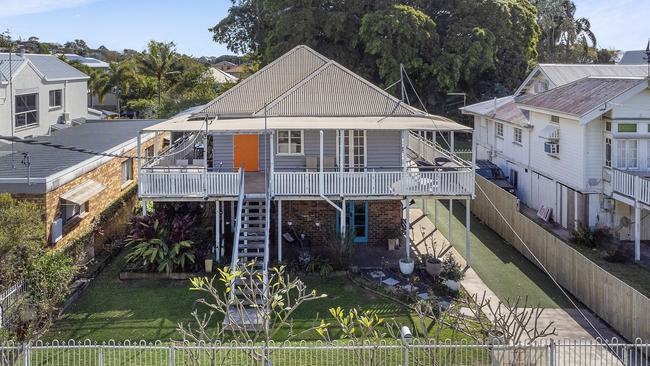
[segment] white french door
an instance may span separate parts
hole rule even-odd
[[[344,130],[343,162],[344,170],[349,171],[365,171],[367,158],[366,130]],[[339,161],[340,149],[340,134],[337,130],[336,145],[336,150],[337,162]]]

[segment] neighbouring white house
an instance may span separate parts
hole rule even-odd
[[[542,65],[535,68],[513,96],[488,101],[461,108],[462,112],[474,116],[477,159],[489,159],[502,168],[516,188],[518,198],[527,206],[536,210],[543,206],[550,209],[552,220],[566,228],[576,228],[580,223],[590,226],[607,225],[621,240],[634,240],[638,246],[641,240],[650,240],[650,182],[647,178],[650,174],[650,92],[648,85],[647,65]]]
[[[89,114],[87,103],[87,84],[88,76],[65,62],[52,55],[30,54],[16,54],[0,53],[0,135],[12,135],[20,137],[45,135],[50,133],[53,128],[64,127],[77,119],[87,118]]]
[[[204,76],[212,78],[215,82],[219,84],[234,83],[238,82],[239,79],[235,76],[228,73],[216,67],[211,67],[205,72]]]
[[[88,94],[88,106],[94,109],[102,111],[114,112],[118,110],[118,98],[117,93],[109,92],[100,99],[97,94]],[[64,54],[63,57],[69,61],[75,61],[93,70],[97,70],[100,72],[107,72],[110,68],[110,63],[92,57],[88,57],[75,54]]]

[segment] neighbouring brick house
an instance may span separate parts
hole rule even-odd
[[[38,137],[39,140],[67,146],[73,146],[97,152],[123,156],[133,156],[133,158],[96,155],[80,152],[58,149],[46,146],[15,143],[12,148],[10,144],[0,144],[0,192],[9,192],[16,198],[34,201],[41,207],[48,244],[56,248],[64,247],[77,237],[86,232],[97,216],[114,202],[135,189],[138,176],[137,161],[137,139],[133,136],[140,130],[159,122],[155,120],[126,120],[122,121],[90,121],[58,131],[50,136]],[[160,150],[164,142],[164,135],[151,133],[142,136],[141,142],[143,150],[149,155]]]

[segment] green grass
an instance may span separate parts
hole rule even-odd
[[[471,233],[470,246],[472,267],[487,286],[501,299],[514,299],[519,296],[528,298],[529,304],[537,304],[545,308],[571,307],[570,303],[553,283],[550,278],[488,227],[471,215]],[[457,202],[454,206],[452,222],[453,231],[452,244],[461,255],[465,256],[465,207]],[[438,201],[438,221],[436,225],[443,235],[449,237],[447,202]],[[434,223],[434,200],[427,200],[427,215]]]
[[[54,325],[44,338],[48,340],[88,339],[99,342],[112,340],[121,341],[127,339],[148,341],[178,339],[179,335],[176,330],[177,324],[192,322],[191,313],[200,294],[189,290],[189,281],[160,281],[138,280],[120,281],[117,276],[123,264],[123,255],[117,257],[90,285],[82,295]],[[294,331],[298,332],[308,328],[318,319],[332,320],[327,309],[339,306],[345,309],[355,308],[374,312],[386,320],[395,318],[400,324],[413,326],[415,318],[408,309],[390,300],[363,289],[345,277],[333,277],[322,279],[318,277],[309,277],[305,281],[308,286],[328,295],[326,298],[306,303],[294,312]],[[310,334],[302,338],[307,340],[318,339],[317,334]],[[286,337],[286,332],[281,332],[275,339],[283,341]],[[338,329],[333,328],[331,334],[334,339],[339,336]],[[444,330],[442,334],[445,338],[451,335],[451,331]]]

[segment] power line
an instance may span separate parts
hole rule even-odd
[[[22,138],[11,136],[0,135],[0,140],[9,141],[13,143],[21,143],[29,145],[50,147],[56,149],[77,152],[92,155],[109,157],[118,158],[131,158],[134,156],[99,152],[73,146],[68,146],[47,141],[35,140],[37,139]]]

